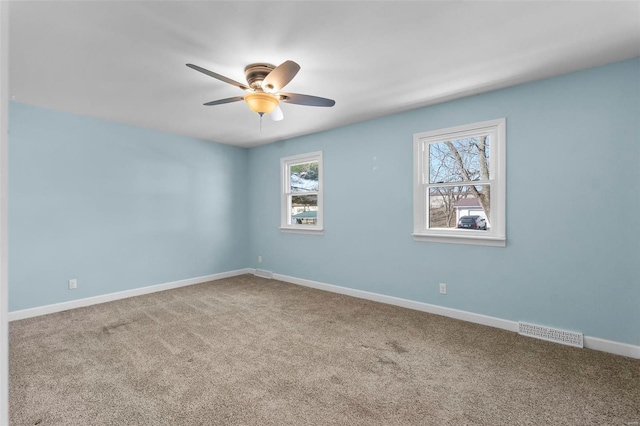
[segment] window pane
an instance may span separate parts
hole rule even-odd
[[[438,183],[459,182],[489,179],[489,159],[490,135],[484,135],[471,138],[466,138],[448,141],[438,142],[429,144],[429,183]]]
[[[319,187],[318,182],[319,175],[318,170],[318,161],[292,165],[289,168],[290,177],[289,175],[290,188],[290,192],[317,192]]]
[[[317,212],[318,208],[317,203],[317,195],[291,195],[291,224],[296,225],[317,225]]]
[[[434,229],[442,228],[440,229],[451,228],[485,230],[490,228],[490,224],[488,219],[490,216],[490,189],[489,185],[481,185],[479,186],[465,186],[433,187],[429,188],[429,228]]]

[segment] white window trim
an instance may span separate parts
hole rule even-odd
[[[319,235],[324,234],[323,223],[323,155],[322,151],[303,154],[281,158],[281,222],[280,231],[286,233],[297,233]],[[317,225],[293,225],[289,224],[288,194],[289,182],[289,167],[293,164],[318,161],[318,170],[319,178],[318,183],[317,200],[318,204],[317,213]]]
[[[506,140],[506,118],[481,122],[414,134],[413,143],[414,153],[414,229],[413,236],[415,241],[449,243],[506,247],[506,154],[505,150]],[[428,203],[426,193],[428,170],[428,145],[435,142],[479,134],[480,133],[489,133],[496,136],[492,143],[489,161],[491,175],[488,183],[491,185],[491,216],[489,220],[491,227],[489,231],[482,231],[447,229],[429,229],[427,224],[428,214]]]

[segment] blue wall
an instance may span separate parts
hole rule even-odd
[[[10,106],[9,169],[9,278],[11,311],[248,267],[258,267],[282,274],[444,306],[515,321],[520,320],[582,332],[589,336],[640,345],[640,228],[636,224],[640,200],[640,60],[636,59],[407,112],[247,150],[14,103]],[[412,137],[414,133],[503,117],[507,120],[507,248],[414,242],[412,236]],[[319,236],[280,233],[279,158],[319,150],[324,151],[325,235]],[[79,278],[79,289],[67,291],[67,279]],[[448,284],[448,295],[437,294],[440,281]]]
[[[13,311],[248,267],[246,176],[247,150],[11,102],[9,114],[9,310]],[[78,278],[78,289],[70,291],[67,286],[70,278]]]
[[[249,153],[251,217],[251,266],[291,276],[464,310],[516,321],[525,321],[581,332],[591,336],[640,345],[640,226],[636,225],[640,202],[640,58],[589,70],[402,113],[329,131],[251,149]],[[415,242],[412,237],[412,137],[415,133],[503,117],[507,118],[507,248]],[[279,158],[319,150],[324,152],[325,234],[321,236],[280,233]],[[438,294],[439,282],[448,283],[448,295]],[[255,263],[258,255],[264,256],[262,265]]]

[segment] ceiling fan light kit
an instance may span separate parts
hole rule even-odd
[[[280,121],[283,117],[282,110],[277,106],[282,102],[308,106],[331,107],[336,104],[334,100],[315,96],[291,93],[277,93],[293,79],[300,69],[299,65],[293,61],[289,60],[276,67],[270,64],[258,63],[248,65],[245,69],[245,77],[249,86],[193,64],[185,64],[190,68],[237,87],[248,92],[246,95],[222,99],[205,103],[206,106],[219,105],[244,100],[251,110],[262,116],[273,112],[272,117],[274,121]]]
[[[279,99],[275,96],[271,94],[263,92],[254,92],[246,95],[244,97],[245,102],[248,104],[249,108],[260,115],[267,114],[271,113],[279,104]]]

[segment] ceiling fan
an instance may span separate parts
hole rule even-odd
[[[248,92],[243,96],[239,96],[222,99],[205,103],[206,106],[219,105],[244,100],[252,110],[260,115],[269,114],[275,122],[283,119],[283,113],[279,105],[280,102],[317,107],[331,107],[336,104],[334,100],[315,96],[301,94],[280,92],[295,76],[301,68],[295,61],[288,60],[278,66],[264,63],[254,63],[245,67],[245,77],[247,81],[247,85],[193,64],[185,64],[190,68],[237,87]]]

